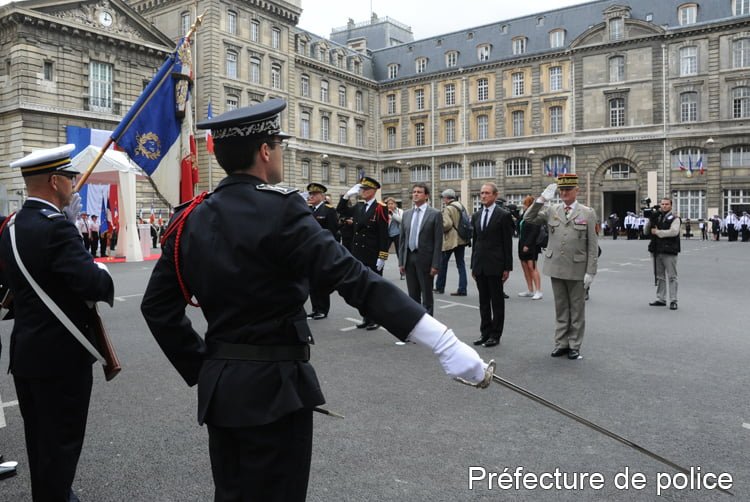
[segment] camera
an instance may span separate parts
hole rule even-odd
[[[651,198],[646,198],[640,200],[641,209],[643,216],[647,218],[652,221],[658,217],[660,210],[660,206],[658,205],[651,206]]]

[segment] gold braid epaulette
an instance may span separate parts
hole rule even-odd
[[[387,260],[389,256],[389,253],[387,252],[382,251],[380,252],[379,253],[378,258],[385,260]]]

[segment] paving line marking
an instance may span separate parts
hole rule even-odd
[[[357,324],[361,324],[361,319],[348,318],[344,318],[356,324],[354,326],[344,327],[346,328],[340,328],[340,331],[344,332],[351,331],[357,329],[358,329],[356,325]],[[378,329],[385,331],[387,331],[384,327],[380,326]]]
[[[127,300],[125,299],[137,297],[141,297],[145,294],[143,293],[140,293],[136,294],[121,296],[113,297],[117,301],[123,302]]]
[[[750,429],[750,423],[743,423],[743,428]]]
[[[471,305],[452,301],[437,299],[435,301],[447,304],[447,305],[439,307],[440,309],[448,308],[456,306],[460,306],[475,309],[479,309],[479,307],[475,305]]]
[[[7,422],[6,421],[4,412],[4,408],[18,405],[18,401],[16,400],[11,401],[7,402],[2,402],[2,398],[0,396],[0,428],[3,428],[7,426]]]

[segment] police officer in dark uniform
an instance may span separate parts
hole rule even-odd
[[[381,186],[379,182],[372,178],[365,176],[344,195],[338,203],[337,210],[340,215],[352,218],[354,232],[351,251],[352,255],[376,273],[382,276],[382,270],[387,259],[390,242],[388,235],[388,225],[389,219],[387,206],[375,198],[376,192]],[[374,330],[379,328],[379,324],[364,315],[363,320],[356,328]],[[364,200],[353,206],[348,205],[348,198],[358,193]]]
[[[313,215],[323,229],[330,231],[334,238],[337,238],[338,228],[338,216],[336,211],[331,205],[326,202],[325,195],[327,191],[327,187],[319,183],[311,183],[307,185],[308,199],[308,203],[311,207]],[[312,307],[312,312],[307,317],[317,320],[326,318],[330,309],[330,290],[319,290],[311,289],[310,294],[310,299]]]
[[[146,322],[164,352],[189,385],[198,384],[198,422],[207,424],[216,501],[303,501],[306,495],[311,457],[313,409],[325,402],[310,359],[312,338],[303,307],[310,288],[337,290],[346,301],[388,328],[397,337],[431,347],[448,375],[460,374],[475,382],[486,382],[489,372],[477,354],[403,292],[356,260],[310,216],[310,209],[294,190],[274,185],[282,180],[284,135],[280,129],[280,112],[287,106],[284,100],[274,99],[258,105],[237,109],[198,124],[198,128],[212,130],[216,158],[227,174],[212,194],[203,194],[177,210],[165,234],[162,254],[154,269],[141,306]],[[194,330],[184,311],[188,303],[199,304],[208,324],[205,340]]]
[[[34,501],[78,501],[71,488],[83,443],[92,384],[92,363],[94,359],[45,304],[24,275],[15,257],[11,240],[14,231],[19,257],[31,277],[82,333],[88,334],[91,311],[86,302],[106,301],[112,306],[115,286],[104,264],[96,264],[85,247],[75,225],[77,213],[80,209],[80,197],[73,192],[76,173],[71,165],[70,154],[75,145],[66,146],[38,151],[12,163],[11,168],[20,167],[29,196],[19,211],[3,231],[0,241],[0,259],[4,276],[14,296],[15,319],[11,337],[10,370],[13,374],[20,410],[23,418],[33,497]]]

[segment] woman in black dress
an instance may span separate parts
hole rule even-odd
[[[543,295],[541,289],[541,280],[539,271],[537,267],[537,260],[540,252],[540,248],[537,243],[540,230],[540,226],[523,221],[523,218],[519,218],[519,229],[518,252],[527,285],[527,291],[518,293],[518,297],[529,297],[535,300],[542,299]],[[533,204],[534,200],[533,196],[527,196],[523,201],[523,213]]]

